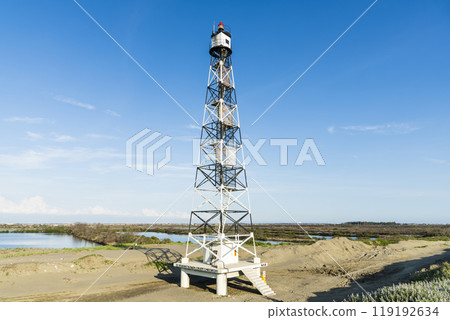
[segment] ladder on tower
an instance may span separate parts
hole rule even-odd
[[[275,293],[262,279],[256,270],[257,269],[243,269],[242,271],[246,277],[247,277],[263,296],[270,296],[275,295]]]

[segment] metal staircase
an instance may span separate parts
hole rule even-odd
[[[242,271],[244,274],[260,292],[263,296],[270,296],[275,295],[275,292],[262,280],[260,276],[257,272],[256,269],[243,269]]]

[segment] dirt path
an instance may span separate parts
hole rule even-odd
[[[25,256],[12,256],[14,252],[1,251],[0,256],[0,301],[74,301],[110,266],[109,270],[79,301],[269,301],[258,293],[248,280],[242,277],[229,281],[229,296],[219,297],[215,295],[215,284],[213,280],[193,277],[190,289],[183,289],[178,286],[179,272],[175,269],[167,269],[162,265],[149,265],[147,261],[162,261],[173,262],[179,260],[184,249],[184,245],[169,245],[164,248],[152,247],[140,250],[130,250],[112,268],[111,263],[124,252],[120,250],[106,250],[73,252],[63,251],[45,254],[32,250]],[[274,298],[278,301],[340,301],[352,293],[360,293],[361,289],[345,273],[324,251],[325,250],[368,291],[405,280],[414,272],[442,260],[450,260],[450,242],[406,241],[384,247],[368,246],[360,242],[342,238],[330,240],[324,240],[309,246],[300,245],[259,248],[258,252],[262,260],[269,263],[267,270],[268,283],[277,294]]]

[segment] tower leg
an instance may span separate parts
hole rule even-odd
[[[188,274],[182,269],[181,270],[181,277],[180,286],[183,288],[189,288],[190,283],[190,279]]]
[[[218,274],[216,280],[216,293],[217,295],[226,296],[227,294],[227,275],[225,274]]]
[[[256,268],[255,270],[259,277],[261,274],[261,270],[260,268]],[[259,263],[261,262],[260,258],[255,257],[254,259],[254,263]]]

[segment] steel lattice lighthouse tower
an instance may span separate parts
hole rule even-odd
[[[193,208],[191,212],[186,254],[181,263],[176,264],[181,270],[181,287],[189,287],[189,274],[213,278],[217,278],[217,294],[226,296],[227,288],[227,278],[235,277],[243,273],[265,295],[275,294],[260,277],[260,267],[268,266],[257,258],[255,245],[241,135],[231,57],[232,51],[230,29],[219,23],[217,32],[213,30],[209,52],[211,56],[203,122],[200,141],[201,162],[197,167],[195,179]],[[203,261],[190,261],[192,254],[203,250]],[[239,259],[240,251],[253,260],[243,261]]]

